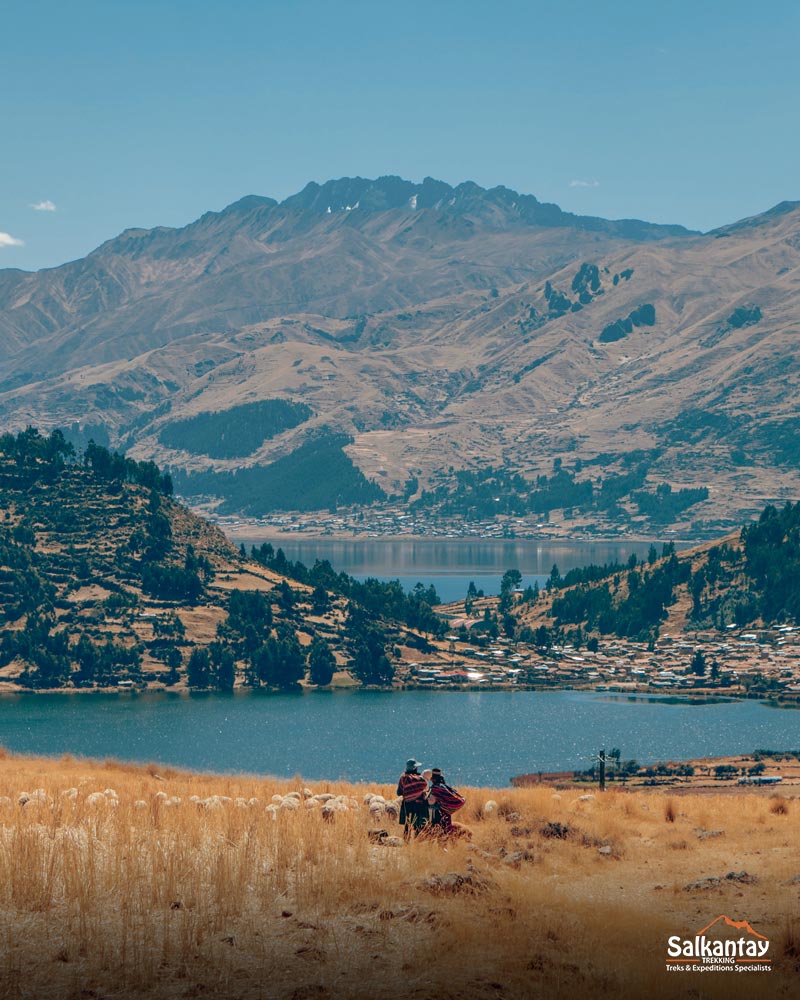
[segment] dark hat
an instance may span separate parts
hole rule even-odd
[[[432,771],[431,781],[434,783],[444,783],[444,777],[441,768],[433,768]]]
[[[412,772],[417,768],[423,765],[414,758],[409,758],[406,763],[406,772]]]

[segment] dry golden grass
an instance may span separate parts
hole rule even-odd
[[[800,948],[798,810],[775,811],[775,800],[758,794],[667,796],[616,791],[584,799],[576,791],[470,789],[462,820],[473,828],[473,842],[417,842],[397,847],[377,846],[367,834],[377,824],[363,805],[324,820],[319,809],[267,811],[272,795],[302,790],[304,782],[236,776],[211,776],[108,762],[2,756],[0,766],[0,843],[0,996],[11,998],[149,997],[344,998],[510,998],[580,996],[626,998],[790,996],[794,993]],[[670,934],[690,935],[722,913],[746,920],[772,940],[773,973],[756,976],[675,974],[665,972],[666,940]],[[394,788],[315,782],[312,791],[361,796],[368,790],[390,795]],[[688,891],[683,887],[697,879],[745,870],[755,882],[724,880],[713,889]],[[207,810],[189,799],[228,795],[233,800]],[[450,872],[463,877],[448,889],[425,881]],[[492,797],[499,808],[484,819],[480,807]],[[379,824],[395,835],[397,822],[386,818]],[[17,800],[42,788],[25,806]]]

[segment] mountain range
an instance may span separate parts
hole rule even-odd
[[[568,213],[506,188],[382,177],[313,183],[283,202],[252,195],[179,229],[127,230],[80,260],[36,273],[0,270],[0,419],[5,429],[80,425],[139,459],[153,459],[181,475],[183,492],[191,491],[191,474],[202,473],[203,491],[225,494],[234,472],[289,461],[320,439],[375,488],[365,499],[402,494],[408,483],[445,487],[457,471],[501,466],[530,480],[560,465],[597,482],[638,462],[647,486],[708,487],[709,497],[685,515],[698,530],[738,523],[769,501],[794,498],[800,454],[796,400],[800,371],[794,349],[800,324],[800,202],[784,202],[763,214],[705,234],[634,220],[612,221]],[[642,519],[623,497],[616,511],[635,527]],[[320,506],[337,501],[321,492]]]

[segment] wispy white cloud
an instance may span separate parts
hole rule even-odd
[[[5,247],[21,246],[24,245],[24,241],[16,238],[5,232],[0,232],[0,248]]]
[[[54,212],[58,209],[52,200],[46,199],[29,205],[31,208],[37,211]]]
[[[599,182],[596,180],[590,180],[572,179],[568,185],[572,188],[596,188],[600,186]]]

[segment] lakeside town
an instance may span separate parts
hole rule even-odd
[[[561,510],[551,511],[548,517],[500,515],[476,520],[460,515],[444,516],[439,513],[414,510],[402,503],[359,508],[340,509],[335,513],[307,512],[278,512],[257,518],[221,514],[215,509],[218,503],[216,499],[194,497],[181,499],[193,512],[214,524],[234,540],[281,535],[314,538],[407,539],[411,538],[504,540],[509,539],[593,541],[649,538],[652,533],[644,519],[635,519],[627,526],[609,519],[576,519]],[[684,533],[687,541],[719,535],[731,529],[731,524],[725,521]],[[678,540],[678,529],[668,528],[660,533]]]
[[[395,681],[406,688],[521,687],[583,689],[603,692],[691,696],[768,697],[800,705],[800,628],[786,624],[752,630],[729,626],[724,635],[712,630],[659,635],[652,644],[616,637],[588,641],[588,648],[565,643],[546,647],[501,636],[470,635],[470,628],[483,619],[464,616],[461,602],[439,608],[447,617],[450,631],[441,642],[429,642],[427,652],[405,648]]]

